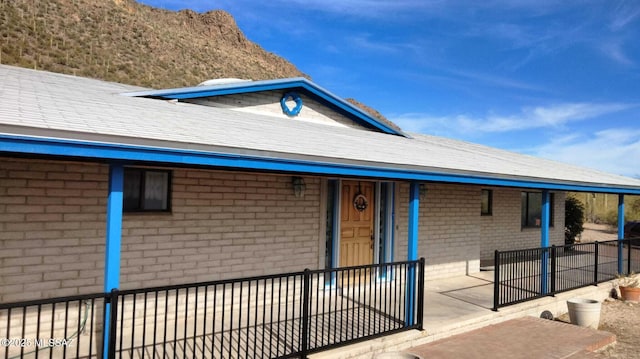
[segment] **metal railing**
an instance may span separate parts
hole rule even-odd
[[[88,295],[0,305],[0,320],[7,324],[5,329],[0,322],[0,337],[20,339],[35,343],[29,346],[14,342],[0,343],[0,358],[100,358],[104,352],[107,358],[153,358],[157,357],[210,358],[275,358],[304,357],[308,354],[409,329],[422,329],[424,298],[424,258],[422,260],[322,270],[307,270],[299,272],[238,279],[120,291]]]
[[[631,244],[630,240],[614,240],[610,241],[506,251],[495,251],[494,262],[495,269],[494,278],[494,303],[493,310],[506,306],[547,296],[551,296],[561,292],[596,284],[616,278],[620,274],[626,274],[640,271],[640,248]]]
[[[105,293],[40,300],[0,305],[0,358],[8,359],[23,358],[66,358],[95,357],[101,348],[102,342],[102,332],[104,315]]]

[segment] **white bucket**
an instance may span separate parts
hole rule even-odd
[[[580,326],[594,329],[598,329],[600,318],[601,306],[601,302],[591,299],[574,298],[567,301],[568,310],[571,323]]]

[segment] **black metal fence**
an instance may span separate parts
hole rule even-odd
[[[0,358],[8,359],[21,358],[67,358],[96,357],[101,347],[105,300],[105,293],[40,300],[9,304],[0,304]]]
[[[424,259],[412,261],[323,270],[307,270],[300,272],[221,281],[120,291],[90,295],[0,305],[0,319],[7,327],[0,326],[0,335],[9,339],[0,348],[0,358],[99,358],[104,352],[108,358],[154,358],[158,357],[209,358],[273,358],[306,357],[307,354],[380,336],[411,329],[421,329],[424,303]],[[108,326],[109,334],[105,336],[104,331]]]
[[[630,240],[608,241],[508,251],[495,251],[494,263],[495,267],[494,290],[494,309],[546,296],[550,296],[557,293],[596,284],[613,279],[620,274],[627,274],[640,271],[640,248],[631,244]]]

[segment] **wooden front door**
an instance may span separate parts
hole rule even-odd
[[[371,182],[347,181],[342,181],[341,203],[340,242],[340,259],[339,263],[341,267],[372,264],[373,263],[374,229],[374,210],[375,206],[374,195],[375,183]],[[358,197],[358,209],[353,202]]]

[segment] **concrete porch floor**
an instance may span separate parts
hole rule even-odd
[[[425,281],[424,331],[410,331],[323,352],[309,356],[313,359],[336,358],[373,358],[375,354],[396,351],[403,351],[445,338],[514,319],[530,316],[537,317],[545,310],[549,310],[556,316],[566,313],[566,300],[577,297],[603,300],[608,297],[612,284],[608,282],[558,294],[554,297],[547,297],[502,308],[497,312],[493,311],[493,271],[485,271],[469,275],[437,280]],[[505,337],[505,341],[511,340]]]

